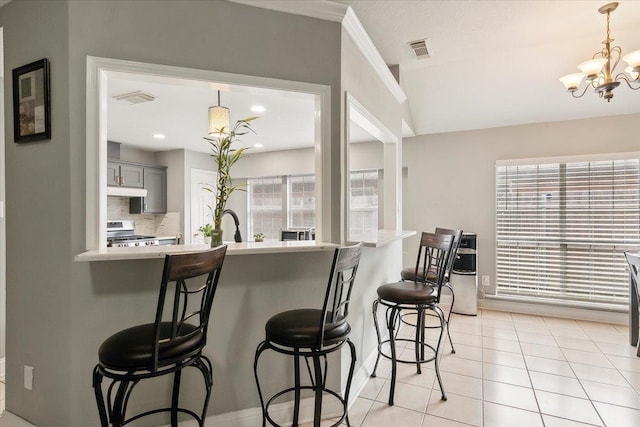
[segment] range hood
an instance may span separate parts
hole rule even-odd
[[[133,188],[114,186],[107,186],[107,196],[133,197],[147,197],[147,190],[142,188]]]

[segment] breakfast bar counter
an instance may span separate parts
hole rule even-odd
[[[100,261],[146,259],[153,259],[164,258],[166,254],[205,250],[210,246],[203,244],[194,244],[192,245],[170,245],[127,247],[112,247],[84,252],[75,256],[75,261]],[[228,246],[227,255],[244,255],[305,252],[326,251],[331,250],[339,246],[338,244],[308,240],[306,241],[278,241],[256,242],[224,242]]]

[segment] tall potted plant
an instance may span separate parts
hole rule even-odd
[[[225,133],[226,129],[222,128],[216,137],[204,137],[210,143],[211,155],[215,161],[217,173],[216,185],[215,189],[210,186],[202,187],[207,191],[209,191],[215,194],[215,207],[209,206],[214,222],[214,228],[211,232],[211,246],[214,247],[222,244],[222,235],[223,231],[221,227],[222,219],[229,196],[236,190],[240,188],[238,185],[233,185],[230,172],[231,168],[242,156],[247,147],[239,148],[233,148],[233,144],[238,137],[254,131],[251,127],[251,122],[258,117],[249,117],[249,118],[238,120],[228,133]]]

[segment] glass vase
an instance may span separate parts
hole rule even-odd
[[[216,247],[222,245],[223,231],[223,230],[219,228],[216,228],[211,231],[211,247]]]

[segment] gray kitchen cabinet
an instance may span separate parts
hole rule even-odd
[[[107,161],[107,186],[117,186],[133,188],[144,188],[144,177],[143,175],[144,169],[142,165],[132,164],[115,161]]]
[[[147,191],[147,197],[134,197],[130,198],[130,213],[134,214],[151,213],[155,214],[167,212],[167,167],[143,166],[143,186]]]

